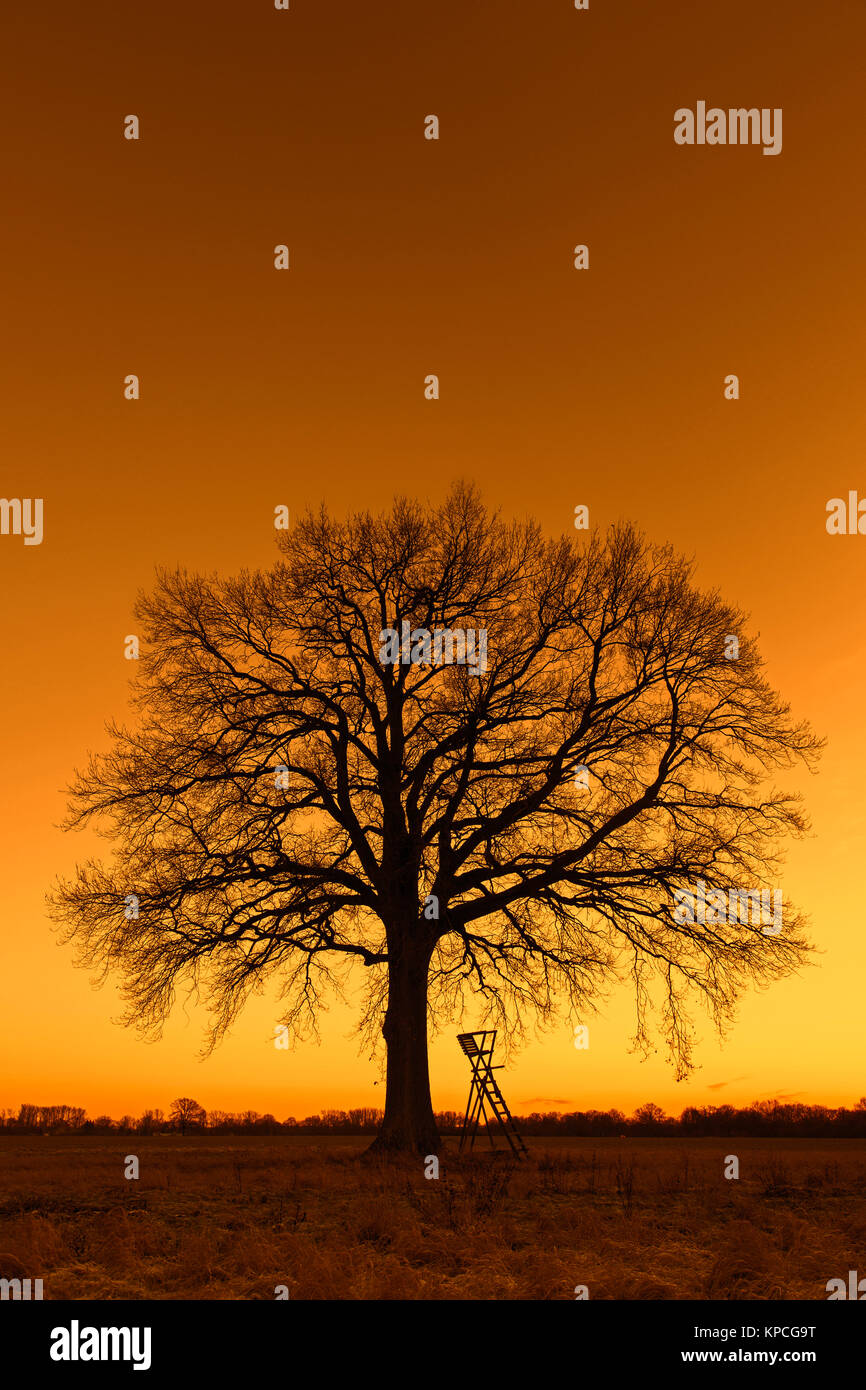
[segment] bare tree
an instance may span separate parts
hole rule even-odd
[[[96,818],[117,849],[113,866],[90,861],[54,893],[52,911],[79,948],[79,963],[125,975],[126,1020],[157,1034],[180,984],[205,993],[213,1012],[211,1047],[232,1023],[249,992],[276,979],[292,1034],[314,1031],[323,988],[340,988],[352,963],[366,967],[369,988],[360,1031],[366,1042],[383,1034],[388,1055],[385,1115],[377,1146],[431,1152],[438,1146],[428,1078],[427,1024],[456,1018],[469,998],[520,1039],[528,1019],[550,1024],[560,1006],[584,1016],[605,982],[631,974],[637,997],[637,1045],[648,1047],[656,1016],[679,1076],[690,1068],[692,1001],[701,1000],[721,1030],[745,985],[783,977],[808,955],[800,919],[786,899],[784,931],[768,936],[758,921],[676,921],[675,892],[773,889],[781,840],[806,828],[798,800],[768,784],[776,769],[813,764],[821,744],[769,687],[745,615],[695,586],[690,564],[623,525],[602,536],[546,538],[535,522],[510,523],[488,512],[473,489],[458,485],[437,509],[398,499],[390,514],[334,520],[322,509],[280,535],[281,557],[272,569],[226,580],[166,571],[135,609],[144,634],[133,729],[111,725],[112,749],[75,777],[68,826]],[[450,662],[466,633],[486,634],[487,662]],[[130,893],[138,899],[138,916],[123,908]]]
[[[198,1102],[188,1097],[180,1097],[171,1103],[169,1114],[169,1122],[181,1129],[181,1134],[185,1135],[187,1128],[203,1128],[206,1123],[206,1112]]]

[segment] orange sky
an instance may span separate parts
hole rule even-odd
[[[212,1059],[198,1063],[202,1018],[178,1007],[161,1043],[146,1046],[111,1022],[121,1008],[112,989],[95,992],[50,931],[42,898],[52,882],[99,842],[59,833],[63,786],[89,749],[104,747],[103,721],[124,714],[132,601],[160,563],[227,572],[272,560],[274,505],[380,508],[400,489],[438,500],[458,475],[478,480],[489,502],[562,531],[583,502],[597,525],[624,516],[697,558],[699,579],[751,611],[773,682],[830,742],[818,778],[803,780],[816,834],[791,850],[783,886],[811,916],[819,966],[746,1000],[723,1051],[705,1022],[694,1079],[675,1085],[663,1052],[643,1063],[628,1054],[633,1005],[627,988],[613,993],[580,1053],[566,1025],[522,1053],[505,1077],[513,1109],[740,1103],[771,1095],[848,1104],[866,1091],[862,1013],[866,941],[860,912],[866,766],[862,733],[866,538],[826,535],[826,501],[863,489],[864,190],[861,57],[866,41],[863,4],[738,0],[720,7],[593,0],[585,13],[563,0],[441,0],[437,6],[297,0],[283,13],[261,0],[73,6],[49,0],[6,17],[7,78],[0,100],[5,137],[3,497],[44,497],[44,544],[0,535],[3,807],[0,1008],[5,1032],[0,1104],[71,1102],[120,1115],[191,1093],[206,1107],[304,1115],[323,1107],[382,1104],[384,1087],[350,1035],[353,1013],[335,1007],[323,1020],[323,1046],[275,1051],[273,1002],[257,1000]],[[679,147],[673,141],[673,111],[696,103],[784,109],[784,151],[772,159],[752,147]],[[435,1107],[462,1107],[468,1078],[454,1035],[470,1018],[450,1022],[430,1053]],[[290,245],[291,270],[273,270],[273,246]],[[126,374],[140,375],[142,400],[123,400]],[[572,247],[589,244],[590,270],[573,270]],[[126,114],[140,116],[140,141],[122,139]],[[441,400],[424,401],[426,374],[440,375]],[[740,375],[741,400],[723,399],[726,374]],[[428,113],[442,122],[439,142],[422,138]]]

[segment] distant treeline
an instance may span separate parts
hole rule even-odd
[[[866,1138],[866,1097],[862,1097],[852,1109],[758,1101],[741,1110],[731,1106],[687,1107],[678,1118],[668,1116],[656,1105],[648,1102],[628,1117],[618,1110],[532,1113],[515,1117],[523,1134],[539,1136],[633,1137],[646,1136],[695,1137],[714,1136]],[[18,1110],[0,1110],[0,1134],[39,1133],[153,1134],[202,1132],[236,1134],[263,1134],[302,1133],[312,1135],[375,1134],[384,1116],[379,1109],[327,1110],[299,1121],[292,1116],[280,1121],[273,1115],[250,1111],[234,1113],[215,1110],[208,1112],[190,1097],[172,1101],[167,1117],[161,1109],[147,1110],[140,1116],[125,1115],[116,1120],[105,1114],[90,1119],[82,1107],[22,1104]],[[463,1112],[446,1111],[435,1114],[439,1130],[444,1136],[459,1133],[463,1122]]]

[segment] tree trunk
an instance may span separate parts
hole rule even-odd
[[[437,1153],[441,1145],[433,1113],[429,1079],[427,1044],[427,993],[429,964],[431,953],[429,945],[411,941],[396,951],[390,951],[388,1003],[382,1030],[387,1049],[387,1072],[384,1122],[369,1152]],[[417,924],[409,930],[417,933]]]

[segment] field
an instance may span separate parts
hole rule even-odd
[[[827,1299],[827,1279],[866,1272],[866,1142],[858,1140],[529,1139],[530,1159],[520,1164],[482,1149],[461,1160],[448,1140],[438,1179],[425,1179],[423,1161],[389,1164],[362,1158],[368,1138],[97,1137],[10,1136],[0,1141],[0,1277],[43,1278],[45,1299],[274,1299],[277,1285],[286,1285],[291,1299],[574,1299],[576,1285],[587,1285],[590,1299]],[[740,1180],[723,1178],[725,1154],[739,1155]],[[124,1178],[125,1157],[140,1158],[139,1180]]]

